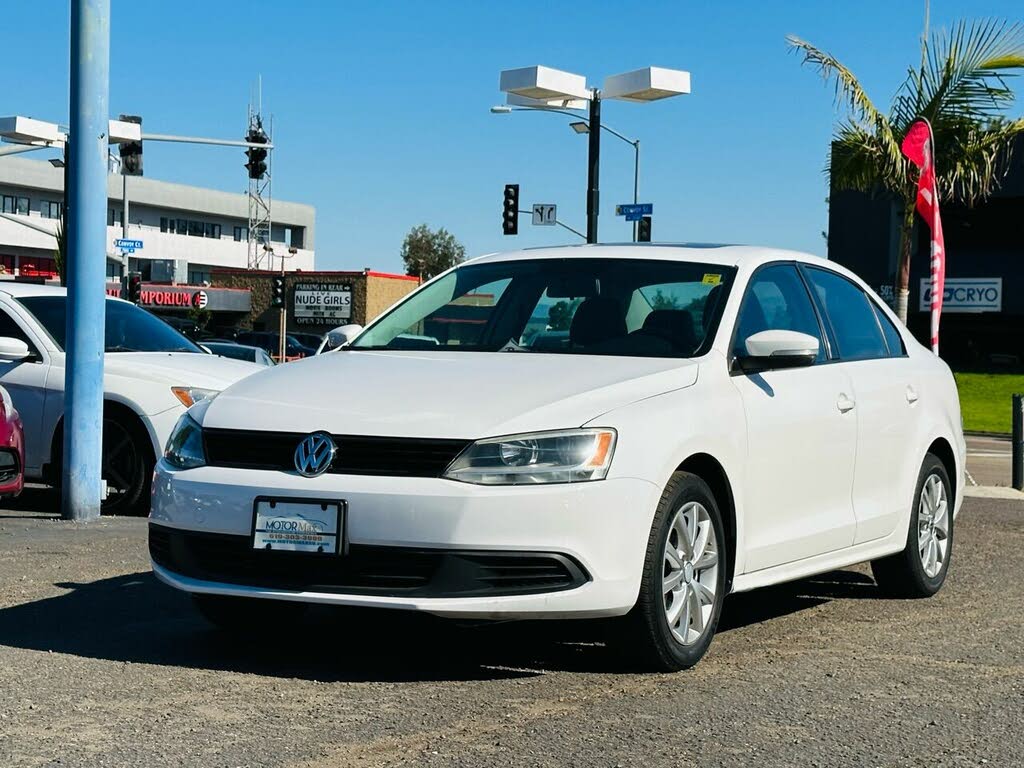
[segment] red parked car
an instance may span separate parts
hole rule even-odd
[[[19,413],[15,408],[6,389],[0,386],[0,498],[19,495],[22,490],[24,482],[24,443],[22,422]]]

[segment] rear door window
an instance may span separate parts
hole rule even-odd
[[[870,300],[860,287],[841,275],[824,269],[808,267],[806,272],[814,288],[823,311],[834,333],[838,349],[838,357],[843,360],[859,360],[888,357],[888,349]]]

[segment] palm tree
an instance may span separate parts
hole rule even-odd
[[[924,40],[920,69],[910,68],[886,115],[876,107],[854,74],[835,57],[794,36],[786,37],[790,47],[802,55],[803,63],[813,65],[826,80],[835,82],[836,103],[845,105],[848,113],[835,129],[831,158],[828,168],[834,188],[892,193],[901,205],[903,213],[896,285],[897,315],[906,323],[917,172],[901,153],[900,144],[913,120],[923,116],[931,122],[935,137],[936,168],[941,199],[970,205],[983,200],[996,190],[1006,172],[1015,138],[1024,135],[1024,119],[1009,120],[1003,115],[1016,97],[1005,79],[1024,66],[1024,24],[993,20],[970,22],[963,21]]]

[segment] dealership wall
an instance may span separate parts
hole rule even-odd
[[[998,191],[988,200],[971,207],[944,203],[941,211],[946,245],[946,288],[940,336],[941,356],[955,367],[989,369],[1024,366],[1024,139],[1016,147],[1007,173]],[[828,257],[857,273],[888,301],[892,301],[897,262],[902,211],[894,198],[883,193],[870,194],[832,188],[830,195],[828,244]],[[921,287],[928,284],[930,239],[927,227],[918,219],[915,226],[911,263],[910,296],[908,327],[926,345],[929,333],[928,295]]]
[[[355,272],[343,271],[318,271],[285,273],[285,291],[287,311],[286,326],[288,332],[323,333],[345,322],[365,325],[418,286],[419,282],[416,277],[368,271]],[[218,270],[213,272],[212,285],[221,288],[246,289],[250,291],[251,311],[241,326],[257,330],[278,331],[279,310],[270,306],[273,278],[280,274],[272,271]],[[340,290],[347,285],[351,290],[351,305],[350,318],[346,321],[301,322],[295,315],[294,299],[296,285],[316,284],[329,290],[335,286]]]

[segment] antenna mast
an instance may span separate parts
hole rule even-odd
[[[271,221],[271,150],[251,148],[246,151],[248,159],[247,166],[249,179],[248,196],[248,269],[259,269],[272,267],[272,257],[270,249]],[[262,83],[260,75],[258,80],[255,109],[251,101],[248,110],[248,128],[245,140],[255,143],[272,143],[272,135],[264,129],[262,113]],[[272,121],[270,127],[272,133]]]

